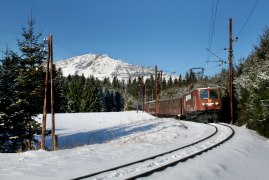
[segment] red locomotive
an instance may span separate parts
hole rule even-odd
[[[171,98],[167,99],[162,99],[158,100],[158,106],[156,114],[155,101],[145,102],[144,106],[144,110],[149,113],[154,115],[161,116],[177,116],[181,118],[179,119],[184,119],[207,123],[214,122],[218,122],[220,118],[220,111],[222,106],[221,102],[220,87],[207,87],[205,88],[195,88],[188,92],[178,97]]]

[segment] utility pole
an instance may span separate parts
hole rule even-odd
[[[229,48],[229,89],[230,105],[230,124],[233,124],[234,123],[233,110],[233,59],[232,61],[233,53],[233,49],[232,44],[233,40],[232,33],[232,18],[230,18],[229,21],[229,45],[230,43]]]
[[[145,99],[145,95],[144,91],[145,93],[144,89],[145,91],[144,84],[144,78],[142,75],[140,83],[141,89],[140,91],[142,95],[141,98],[142,96],[142,112],[144,112],[144,105]]]
[[[46,73],[44,94],[43,109],[42,127],[42,131],[41,148],[43,150],[45,150],[45,144],[46,128],[46,124],[47,108],[47,92],[48,80],[49,64],[50,58],[50,54],[49,52],[47,56],[46,67]]]
[[[54,105],[54,100],[53,83],[53,47],[52,43],[53,39],[51,34],[50,33],[48,40],[49,47],[50,67],[50,73],[51,89],[51,110],[52,126],[52,149],[53,151],[57,150],[56,141],[57,143],[55,132],[55,122]]]
[[[157,116],[158,110],[158,82],[157,69],[157,65],[155,65],[155,116]]]
[[[161,89],[161,99],[162,97],[162,87],[163,89],[162,82],[162,77],[163,73],[161,69],[160,73],[160,77]]]

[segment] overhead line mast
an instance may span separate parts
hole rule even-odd
[[[233,43],[232,30],[232,18],[230,18],[229,21],[229,45],[230,43],[229,48],[229,90],[230,106],[230,124],[233,124],[234,122],[234,118],[233,114],[234,116],[233,109],[233,58],[232,60],[233,54],[233,46],[232,41]]]
[[[156,75],[158,74],[157,70],[158,72],[157,65],[155,65],[155,116],[157,116],[158,112],[158,76]]]

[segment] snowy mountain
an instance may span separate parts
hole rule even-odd
[[[108,76],[112,80],[116,75],[119,80],[123,80],[127,81],[129,77],[134,78],[134,77],[143,76],[146,78],[148,78],[155,73],[153,68],[149,67],[145,68],[146,67],[141,67],[137,65],[129,64],[121,60],[116,60],[111,58],[105,54],[101,55],[91,54],[87,54],[56,62],[55,64],[57,68],[61,68],[64,76],[73,75],[80,75],[84,74],[85,77],[88,77],[92,75],[97,78],[101,80]],[[167,76],[167,73],[163,73],[163,77]]]

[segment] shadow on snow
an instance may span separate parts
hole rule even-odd
[[[107,142],[113,140],[119,139],[122,137],[127,136],[134,133],[146,131],[150,130],[156,126],[158,125],[156,124],[152,124],[148,125],[140,125],[136,127],[132,126],[133,125],[120,126],[101,129],[92,131],[84,132],[80,132],[63,136],[59,136],[58,139],[58,148],[61,149],[65,149],[77,147],[85,145],[99,144]],[[51,144],[51,137],[47,137],[49,138],[46,138],[46,145],[49,149],[50,148]]]

